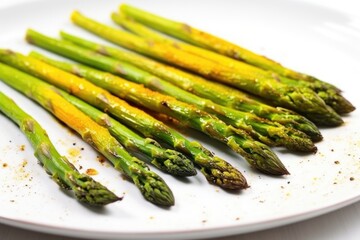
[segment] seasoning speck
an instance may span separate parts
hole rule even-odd
[[[340,164],[341,163],[337,160],[333,162],[336,164]]]
[[[23,169],[28,163],[27,160],[23,160],[22,165]]]
[[[97,175],[98,173],[99,172],[95,169],[90,168],[86,170],[86,174],[89,175],[94,176],[92,175]]]
[[[356,179],[354,177],[350,177],[350,181],[354,181]]]
[[[102,164],[106,162],[106,159],[102,156],[97,156],[97,160]]]
[[[24,151],[25,149],[25,145],[21,145],[19,149],[21,150],[19,151]]]
[[[68,150],[68,154],[72,157],[76,157],[80,155],[80,152],[78,148],[71,148]]]
[[[2,165],[4,168],[8,166],[8,164],[7,163],[3,163]]]

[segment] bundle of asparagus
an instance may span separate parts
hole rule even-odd
[[[286,84],[279,81],[275,78],[268,74],[260,74],[262,71],[244,71],[241,69],[224,66],[208,59],[178,49],[158,41],[148,40],[126,32],[101,24],[82,15],[78,12],[72,13],[72,20],[78,25],[98,35],[124,47],[178,66],[190,70],[206,77],[226,83],[264,98],[276,105],[292,109],[304,115],[319,125],[336,126],[343,122],[340,116],[330,107],[324,102],[322,98],[311,89],[302,87],[301,88]],[[352,104],[347,112],[354,109]],[[345,99],[341,97],[340,100]]]
[[[303,133],[291,128],[287,128],[282,125],[274,123],[258,117],[251,113],[246,113],[222,106],[187,92],[131,65],[98,55],[94,56],[92,52],[69,44],[64,42],[48,38],[29,30],[27,35],[33,43],[45,47],[65,56],[75,59],[99,68],[125,77],[130,80],[159,91],[183,101],[197,106],[207,112],[215,114],[228,124],[251,133],[260,140],[269,145],[284,145],[290,149],[304,151],[313,151],[316,149],[311,140]],[[186,112],[184,108],[190,111],[193,107],[174,100],[161,94],[152,92],[138,85],[130,83],[122,79],[83,66],[61,63],[33,54],[49,63],[65,70],[89,79],[100,86],[107,89],[117,95],[155,111],[160,111],[181,119],[190,118],[194,119],[195,115],[182,114]],[[167,106],[164,110],[156,104],[148,104],[152,101],[159,102],[167,102]],[[183,111],[177,112],[174,116],[172,105],[174,105],[176,110],[183,108]],[[202,118],[206,118],[206,113],[202,113]],[[199,129],[196,125],[192,124],[193,127]],[[216,130],[211,130],[212,135]],[[187,121],[191,123],[190,119]]]
[[[329,89],[333,89],[338,92],[340,90],[335,86],[315,78],[306,74],[300,73],[285,67],[274,61],[268,58],[255,53],[251,51],[220,38],[192,27],[184,23],[178,22],[158,16],[135,7],[126,4],[122,4],[119,9],[120,12],[143,24],[156,30],[199,47],[213,51],[229,57],[238,60],[248,63],[261,69],[268,70],[277,73],[282,76],[288,77],[297,80],[318,83],[325,86]],[[153,32],[150,36],[153,37],[156,35],[156,39],[163,41],[163,38]],[[117,23],[122,21],[115,20],[120,18],[116,14],[112,17]],[[138,33],[141,33],[133,27],[128,25],[126,28],[134,30]],[[353,108],[349,105],[349,112]],[[184,47],[189,51],[190,47]],[[149,34],[148,30],[145,34]],[[198,56],[199,51],[196,51]],[[204,57],[204,54],[199,55]],[[207,54],[209,52],[203,52]]]
[[[194,162],[209,182],[228,189],[246,189],[248,185],[243,175],[229,163],[213,154],[198,143],[189,141],[179,133],[145,112],[128,104],[126,100],[148,110],[169,116],[226,144],[245,158],[251,166],[267,174],[278,175],[288,174],[287,170],[270,147],[283,146],[291,150],[310,152],[317,151],[313,141],[319,141],[323,138],[316,125],[337,126],[343,123],[340,114],[352,112],[356,108],[341,95],[341,91],[333,85],[310,76],[287,68],[274,61],[212,35],[178,22],[167,19],[128,5],[123,4],[117,13],[112,14],[113,21],[129,31],[128,32],[99,23],[75,11],[70,18],[75,24],[99,36],[137,53],[95,43],[61,31],[61,37],[66,41],[50,38],[32,30],[27,31],[26,38],[28,42],[89,66],[54,60],[35,52],[27,56],[8,50],[0,50],[0,64],[0,79],[37,102],[81,135],[83,139],[104,155],[116,168],[133,181],[147,200],[159,205],[170,206],[174,204],[174,196],[166,183],[143,162],[129,154],[125,149],[134,153],[141,152],[156,167],[175,176],[191,176],[196,174]],[[59,155],[41,127],[9,99],[0,92],[0,109],[21,127],[36,150],[36,156],[61,187],[72,189],[79,200],[94,205],[104,205],[120,199],[89,177],[80,173],[64,158]],[[164,149],[158,142],[166,144],[176,149]],[[173,66],[191,71],[186,72]]]
[[[109,46],[95,43],[64,32],[60,32],[61,37],[65,40],[73,43],[79,46],[87,48],[97,52],[131,64],[157,76],[170,83],[184,90],[192,93],[200,97],[208,99],[218,104],[246,112],[251,113],[274,122],[277,122],[287,127],[294,128],[303,132],[310,136],[313,141],[318,141],[322,139],[320,131],[314,124],[304,117],[290,110],[282,108],[275,108],[265,104],[240,91],[221,84],[208,81],[201,77],[185,72],[181,70],[155,61],[140,55]],[[171,95],[174,91],[167,88],[161,87],[161,85],[169,86],[169,84],[162,83],[159,87],[158,81],[141,82],[147,87]],[[189,95],[181,91],[177,90],[175,96],[180,98]],[[120,74],[114,68],[107,70],[116,74]],[[209,101],[201,100],[200,102],[204,104]]]
[[[328,105],[334,109],[337,113],[341,114],[348,113],[354,110],[354,106],[338,92],[340,91],[332,85],[318,80],[311,82],[298,79],[292,79],[279,74],[278,72],[268,71],[262,69],[250,64],[222,55],[216,53],[209,50],[188,44],[168,38],[145,26],[138,23],[126,15],[126,10],[130,10],[130,16],[133,12],[136,18],[139,9],[136,9],[126,5],[122,5],[121,10],[121,14],[117,13],[112,13],[112,19],[118,24],[130,31],[142,37],[160,42],[169,44],[181,50],[210,60],[222,65],[243,71],[251,73],[259,78],[273,78],[287,85],[298,87],[306,87],[311,89],[317,93],[325,102]],[[165,22],[170,20],[161,20]]]
[[[104,186],[87,175],[81,173],[64,157],[59,154],[49,138],[46,132],[36,120],[26,113],[11,99],[1,92],[0,93],[0,111],[16,123],[27,138],[35,150],[35,155],[39,162],[50,176],[61,188],[68,190],[72,190],[76,198],[80,201],[90,205],[102,206],[122,199],[118,197]],[[8,67],[0,63],[0,76],[5,82],[7,78],[10,81],[15,80],[12,76],[13,71]]]
[[[154,172],[150,171],[146,164],[129,154],[110,134],[107,129],[100,126],[79,110],[60,96],[52,86],[45,83],[40,80],[18,70],[0,63],[0,79],[23,94],[36,101],[68,126],[80,134],[83,139],[101,153],[113,164],[114,168],[118,170],[131,179],[139,189],[145,198],[149,201],[156,204],[166,206],[170,206],[174,204],[174,198],[170,189],[160,176]],[[40,145],[39,155],[42,154],[49,158],[51,153],[46,145]],[[6,51],[11,54],[15,54],[9,51]]]
[[[59,89],[56,90],[61,94],[61,96],[71,103],[91,118],[100,125],[107,128],[114,137],[130,152],[136,154],[140,152],[144,154],[151,159],[149,162],[158,168],[175,176],[191,176],[196,175],[196,170],[191,160],[181,153],[171,149],[165,149],[153,139],[149,138],[144,138],[103,112],[81,100]]]
[[[0,61],[45,80],[65,90],[98,108],[110,113],[126,125],[140,132],[147,137],[154,137],[158,140],[166,143],[183,153],[190,156],[201,169],[201,171],[210,182],[225,188],[234,189],[240,189],[248,187],[245,179],[240,172],[231,165],[222,159],[216,156],[196,142],[191,142],[176,131],[168,127],[163,123],[159,121],[137,108],[131,106],[127,103],[109,93],[103,89],[96,86],[87,81],[37,60],[31,57],[27,57],[17,53],[7,50],[0,50]],[[275,161],[267,163],[263,166],[264,170],[274,174],[280,174],[287,173],[286,169],[282,168],[282,164]]]
[[[242,112],[213,103],[209,100],[203,99],[167,83],[161,79],[140,70],[129,65],[110,59],[107,60],[113,65],[108,65],[113,73],[119,73],[118,69],[122,69],[120,74],[129,79],[147,86],[155,86],[155,89],[168,95],[197,106],[206,112],[215,114],[226,123],[246,131],[267,145],[283,145],[290,149],[295,150],[308,152],[314,151],[317,149],[307,135],[294,129],[262,119],[253,114]],[[194,109],[191,105],[187,105],[161,94],[146,89],[141,85],[131,83],[113,75],[90,68],[85,66],[56,61],[36,53],[32,53],[31,56],[36,57],[50,64],[83,77],[108,90],[116,95],[154,111],[167,114],[183,121],[188,118],[185,122],[190,122],[188,125],[198,128],[197,125],[192,124],[190,119],[196,119],[195,114],[189,115],[192,109],[197,112],[201,111]],[[160,107],[153,107],[160,102],[163,106],[166,102],[166,108],[165,110]],[[88,57],[95,57],[87,51],[81,51]],[[208,114],[201,112],[202,116],[203,122]],[[94,58],[96,63],[103,56],[97,56]],[[218,126],[222,123],[212,118],[213,121],[216,121]],[[172,109],[183,110],[179,113]],[[189,112],[184,116],[185,109]],[[78,56],[83,56],[80,54],[72,54]],[[154,100],[154,104],[149,104]],[[214,130],[210,131],[213,135]]]
[[[139,85],[134,84],[108,74],[84,67],[76,66],[75,72],[80,75],[86,75],[87,79],[121,97],[154,111],[167,114],[183,122],[187,125],[208,135],[226,144],[232,149],[243,156],[249,163],[253,167],[263,172],[277,175],[286,174],[287,172],[284,166],[268,146],[253,140],[251,136],[244,131],[229,126],[214,116],[202,111],[194,106],[186,104],[168,96],[153,92]],[[139,69],[115,65],[107,62],[113,60],[100,55],[95,57],[92,52],[80,48],[76,46],[72,46],[64,42],[49,38],[34,31],[29,30],[27,34],[28,41],[39,46],[42,46],[55,52],[75,59],[84,59],[86,63],[94,62],[107,68],[121,69],[122,72],[133,72],[132,78],[140,79]],[[71,71],[75,68],[71,66],[65,69]],[[64,64],[56,64],[58,68]],[[86,54],[92,56],[85,58]],[[99,59],[103,61],[100,62],[96,61]]]

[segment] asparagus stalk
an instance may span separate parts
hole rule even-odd
[[[1,112],[15,122],[26,136],[35,150],[35,154],[34,154],[46,171],[57,184],[62,188],[68,190],[72,190],[76,198],[80,201],[90,205],[102,206],[122,199],[118,197],[104,186],[87,175],[81,173],[64,157],[59,154],[54,145],[53,145],[46,132],[36,120],[26,113],[11,99],[1,92],[0,93],[0,112]],[[11,81],[12,77],[9,73],[7,68],[2,64],[0,64],[0,78],[5,78]]]
[[[93,121],[78,109],[63,98],[54,90],[52,86],[45,83],[36,78],[8,66],[1,64],[0,75],[2,81],[34,100],[57,117],[75,131],[79,133],[83,139],[91,145],[101,153],[114,165],[115,169],[119,170],[133,181],[147,200],[155,204],[166,206],[170,206],[174,204],[174,198],[172,192],[162,178],[155,173],[149,170],[147,166],[142,162],[128,153],[110,134],[106,128],[102,127]],[[45,144],[38,152],[46,156],[51,156]],[[1,52],[16,56],[16,53],[6,50]],[[47,71],[50,75],[52,70],[46,69],[42,69],[42,71]]]
[[[250,51],[218,37],[195,28],[183,23],[170,20],[145,11],[135,7],[123,3],[120,7],[120,11],[140,22],[159,31],[195,45],[204,48],[211,50],[235,59],[243,61],[260,68],[272,71],[289,78],[311,82],[320,82],[337,91],[341,91],[337,87],[308,75],[291,70],[268,58]]]
[[[190,155],[192,159],[201,169],[201,171],[209,182],[229,189],[242,189],[248,187],[246,180],[241,173],[230,164],[224,160],[214,155],[197,142],[191,142],[176,131],[166,126],[166,125],[147,114],[137,108],[131,106],[124,101],[108,93],[107,91],[95,86],[89,82],[44,63],[33,58],[9,51],[0,50],[0,61],[5,62],[33,75],[37,76],[69,92],[90,104],[111,114],[127,126],[141,132],[144,136],[153,138],[166,143],[186,155]],[[27,40],[31,40],[29,35]]]
[[[161,60],[195,72],[205,77],[225,83],[244,90],[264,98],[279,106],[292,109],[301,113],[317,124],[329,126],[337,126],[343,123],[341,117],[331,108],[325,104],[323,100],[310,89],[306,88],[298,88],[290,87],[271,78],[258,78],[258,75],[246,72],[235,70],[218,64],[212,61],[177,49],[168,45],[153,41],[149,41],[132,34],[113,28],[97,22],[80,14],[76,10],[72,15],[73,22],[79,26],[87,30],[124,47]]]
[[[284,77],[270,71],[266,71],[256,67],[216,53],[209,50],[191,45],[168,38],[136,22],[128,17],[113,12],[112,18],[115,22],[130,31],[142,37],[171,45],[179,49],[210,60],[222,65],[237,69],[241,69],[241,71],[252,72],[261,76],[274,78],[286,84],[297,87],[308,87],[317,93],[324,101],[328,105],[334,109],[339,114],[343,114],[351,112],[356,108],[336,90],[335,90],[327,84],[320,81],[312,82],[296,79],[296,80]]]
[[[74,59],[88,59],[84,62],[90,62],[92,58],[94,60],[92,65],[96,66],[100,63],[108,63],[106,69],[113,73],[121,75],[131,80],[164,93],[175,97],[185,102],[191,103],[208,112],[215,114],[221,118],[227,123],[239,128],[252,132],[258,139],[266,143],[271,144],[283,145],[292,150],[305,151],[316,151],[316,148],[310,139],[303,133],[291,128],[287,128],[281,125],[259,118],[254,114],[242,112],[213,103],[209,100],[198,97],[148,73],[124,63],[102,56],[93,57],[93,52],[76,47],[70,45],[66,45],[62,42],[58,41],[58,53],[62,52],[66,46],[73,47],[74,50],[72,56],[78,56]],[[227,133],[225,141],[234,135],[239,135],[239,132],[232,132],[226,125],[193,107],[166,96],[159,93],[150,91],[141,85],[131,83],[113,75],[80,65],[61,62],[50,59],[39,54],[32,53],[33,56],[52,65],[85,78],[119,96],[134,102],[150,109],[154,111],[167,113],[177,119],[192,123],[192,127],[200,130],[204,132],[202,125],[206,122],[212,122],[212,129],[210,124],[206,125],[206,133],[211,136],[217,131],[222,136]],[[252,140],[245,135],[245,139]],[[104,61],[97,61],[102,58]],[[220,129],[227,129],[225,132]],[[223,136],[219,139],[223,141]],[[165,108],[158,106],[165,106]]]
[[[75,44],[92,50],[105,55],[110,56],[116,59],[130,63],[163,79],[187,91],[204,98],[210,99],[218,104],[240,110],[241,111],[250,112],[268,120],[277,122],[285,126],[294,128],[303,132],[310,136],[313,141],[318,141],[322,139],[321,133],[314,124],[302,116],[286,109],[272,107],[255,100],[254,97],[250,97],[246,94],[238,90],[216,83],[208,81],[205,79],[144,57],[138,54],[121,50],[121,49],[98,44],[69,34],[64,32],[60,32],[62,38]],[[147,86],[152,89],[157,88],[157,84],[149,84]]]
[[[105,74],[105,82],[102,73],[98,71],[86,71],[88,80],[110,91],[120,97],[131,101],[153,111],[167,114],[183,122],[187,125],[208,135],[226,144],[232,149],[244,157],[250,165],[259,170],[266,173],[287,172],[284,166],[268,146],[254,140],[244,131],[229,126],[215,117],[188,104],[178,101],[174,98],[157,93],[143,87],[121,79],[113,79],[110,74]],[[104,60],[115,61],[112,59],[102,56],[103,61],[99,63],[96,61],[101,55],[94,58],[84,58],[82,52],[88,52],[94,56],[93,52],[50,38],[30,30],[27,36],[31,38],[31,42],[41,46],[45,46],[55,52],[75,59],[83,59],[89,64],[92,60],[102,66],[109,67]],[[134,71],[134,78],[140,78],[141,76],[135,68],[128,65],[125,69],[124,66],[114,66],[124,72]],[[81,75],[79,67],[77,74]]]
[[[105,113],[104,113],[83,101],[59,89],[61,96],[82,111],[100,125],[107,128],[110,132],[128,151],[141,152],[150,158],[153,165],[164,171],[176,176],[191,176],[196,175],[196,171],[192,162],[179,152],[169,149],[164,149],[154,140],[150,138],[143,138]]]

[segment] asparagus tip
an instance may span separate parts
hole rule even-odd
[[[77,177],[70,175],[68,177],[72,185],[72,189],[77,199],[81,202],[88,203],[86,204],[97,206],[101,206],[112,203],[123,199],[120,197],[116,196],[113,192],[109,191],[106,187],[84,174],[82,174]]]
[[[230,164],[222,159],[218,157],[214,156],[211,162],[207,165],[202,165],[201,171],[209,182],[219,186],[226,189],[235,190],[240,190],[248,188],[249,186],[244,175]]]
[[[165,155],[165,161],[158,161],[155,157],[152,162],[152,163],[165,171],[166,171],[173,175],[178,176],[184,177],[187,176],[194,176],[198,173],[197,172],[192,161],[191,161],[182,154],[176,151],[170,149],[166,149],[164,153]]]
[[[142,193],[145,198],[149,201],[157,205],[168,207],[175,205],[175,200],[172,192],[162,178],[155,173],[150,171],[145,170],[140,173],[137,169],[133,169],[133,171],[137,171],[138,174],[140,174],[136,179],[132,178]]]
[[[259,142],[255,141],[250,146],[250,148],[248,148],[248,153],[245,157],[251,164],[254,167],[260,171],[267,174],[272,175],[287,175],[291,174],[289,172],[274,152],[267,146]]]

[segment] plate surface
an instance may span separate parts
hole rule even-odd
[[[107,163],[100,163],[96,152],[43,109],[17,92],[0,82],[0,90],[12,97],[15,101],[42,124],[60,152],[71,160],[82,171],[92,167],[100,173],[94,177],[119,195],[124,197],[123,201],[112,204],[102,209],[94,209],[81,205],[56,186],[38,164],[31,147],[24,136],[10,120],[0,115],[1,134],[0,139],[0,222],[29,229],[65,235],[107,239],[182,239],[207,238],[249,232],[291,223],[329,212],[360,200],[360,123],[359,110],[344,117],[345,125],[331,129],[321,129],[324,140],[317,144],[318,150],[317,154],[299,155],[276,149],[278,155],[291,173],[290,176],[278,178],[270,177],[252,171],[239,155],[234,154],[226,147],[201,135],[190,131],[184,133],[190,138],[197,140],[242,171],[252,187],[239,193],[230,193],[207,183],[201,174],[183,181],[159,172],[172,189],[176,199],[176,205],[169,209],[159,208],[145,201],[135,187],[123,178]],[[137,0],[130,3],[171,18],[186,22],[268,56],[292,68],[311,74],[340,87],[346,96],[356,107],[360,107],[360,99],[355,86],[360,60],[360,25],[359,16],[324,6],[298,1],[275,0],[270,2],[265,0],[247,1],[169,1],[161,0],[153,1]],[[24,40],[25,31],[29,27],[56,37],[59,30],[64,30],[101,42],[101,40],[72,25],[69,18],[71,12],[76,9],[105,23],[112,24],[108,14],[116,10],[121,1],[41,0],[0,7],[0,47],[13,49],[26,54],[31,50],[41,50],[27,44]]]

